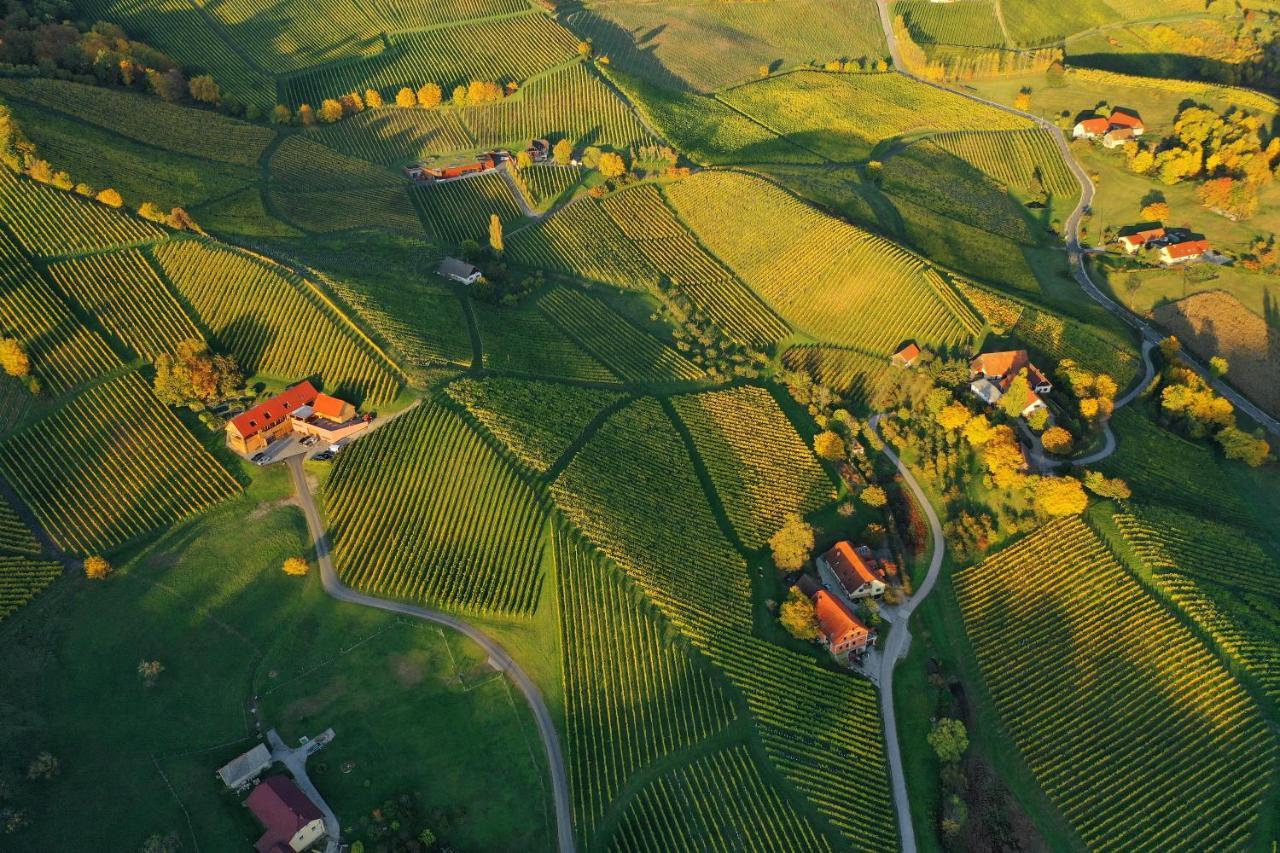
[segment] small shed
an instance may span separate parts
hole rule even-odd
[[[479,269],[459,259],[451,257],[445,257],[439,265],[438,274],[442,276],[467,285],[473,284],[481,278],[481,273]]]
[[[236,790],[244,787],[256,778],[272,764],[272,760],[270,752],[264,744],[259,744],[232,760],[217,771],[217,775],[229,789]]]

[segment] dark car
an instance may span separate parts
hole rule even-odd
[[[331,451],[326,450],[326,451],[320,453],[313,457],[314,460],[319,461],[323,461],[328,460],[333,458],[335,454]]]
[[[267,460],[266,454],[263,452],[259,452],[252,457],[251,460],[254,464],[260,466],[266,464]]]

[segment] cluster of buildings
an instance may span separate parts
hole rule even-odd
[[[217,775],[230,790],[241,791],[253,786],[245,804],[264,828],[264,832],[255,844],[256,853],[302,853],[327,836],[321,809],[286,775],[276,775],[254,784],[274,761],[266,745],[259,744],[217,771]]]
[[[1183,231],[1166,229],[1162,226],[1155,225],[1138,228],[1118,237],[1118,242],[1127,255],[1135,255],[1141,250],[1156,249],[1161,263],[1168,266],[1189,262],[1199,259],[1209,252],[1211,247],[1209,241],[1199,238],[1195,238]]]
[[[368,427],[372,419],[369,415],[360,416],[353,405],[336,397],[319,392],[310,381],[304,381],[256,405],[228,421],[225,428],[227,445],[234,451],[246,456],[251,456],[264,450],[273,442],[290,435],[314,437],[331,445],[355,435]]]
[[[420,163],[405,168],[405,174],[411,180],[422,183],[433,183],[452,180],[492,170],[515,158],[508,149],[496,149],[479,153],[474,161],[446,166],[430,166]],[[534,139],[525,150],[534,163],[545,161],[550,154],[550,143],[544,139]]]
[[[826,587],[808,576],[801,576],[795,586],[813,602],[821,643],[838,659],[843,661],[858,660],[876,643],[876,632],[861,621],[844,600],[881,596],[885,592],[885,574],[894,569],[891,562],[876,559],[868,546],[856,546],[842,540],[815,560]]]
[[[1146,129],[1141,118],[1134,112],[1122,109],[1113,109],[1109,116],[1088,116],[1078,121],[1073,129],[1073,137],[1079,139],[1096,140],[1100,139],[1104,147],[1111,149],[1121,147],[1128,142],[1142,136]]]
[[[1026,350],[1014,350],[980,354],[970,361],[970,392],[988,405],[994,405],[1000,402],[1009,389],[1016,377],[1025,372],[1030,392],[1026,404],[1020,413],[1024,418],[1047,406],[1042,396],[1052,392],[1052,383],[1030,360]]]

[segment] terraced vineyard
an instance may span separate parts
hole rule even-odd
[[[954,578],[968,635],[1004,726],[1036,776],[1039,785],[1075,827],[1087,848],[1100,850],[1240,848],[1246,845],[1258,820],[1261,795],[1275,766],[1275,740],[1251,699],[1200,641],[1130,578],[1094,532],[1077,518],[1056,521]],[[1208,808],[1216,817],[1204,820]]]
[[[307,283],[276,266],[200,240],[174,240],[155,247],[154,256],[162,271],[199,315],[201,322],[231,351],[247,374],[261,373],[290,381],[307,376],[319,376],[329,390],[372,405],[392,399],[401,385],[396,371],[353,325]]]
[[[507,227],[523,218],[523,214],[512,194],[510,186],[495,170],[474,176],[415,188],[411,192],[412,200],[421,212],[430,232],[439,239],[452,244],[459,244],[467,239],[486,243],[491,215],[496,213]]]
[[[889,362],[882,356],[872,356],[853,350],[834,347],[805,345],[789,347],[783,354],[782,362],[788,369],[805,371],[822,384],[851,399],[867,405],[876,399],[877,394],[889,377]]]
[[[168,526],[240,491],[237,483],[168,410],[160,405],[139,377],[130,373],[91,388],[58,411],[7,440],[0,448],[0,470],[59,547],[75,555],[104,551],[154,529]]]
[[[38,553],[40,549],[33,533],[19,517],[14,509],[4,500],[0,499],[0,551],[13,553],[32,554]]]
[[[701,248],[663,200],[656,187],[646,186],[610,195],[601,205],[633,245],[638,247],[652,267],[681,289],[722,329],[731,336],[762,348],[787,334],[787,326],[726,268]]]
[[[194,113],[190,109],[139,93],[54,79],[33,78],[0,80],[0,92],[14,95],[103,128],[138,142],[211,161],[253,167],[276,135],[271,129],[211,112]]]
[[[431,81],[440,84],[447,91],[470,80],[522,81],[543,70],[574,57],[578,40],[541,11],[530,10],[526,15],[390,36],[386,51],[358,61],[326,65],[290,76],[280,85],[284,101],[294,107],[302,103],[318,104],[325,98],[371,87],[381,90],[385,96],[393,95],[398,88],[408,85],[415,88]]]
[[[657,286],[658,275],[635,246],[630,243],[597,202],[591,199],[579,199],[512,237],[508,242],[509,257],[514,263],[544,269],[627,288],[641,289]]]
[[[62,566],[56,562],[33,560],[27,557],[0,555],[0,621],[11,615],[21,606],[28,603],[55,580],[61,574]]]
[[[1055,142],[1048,132],[1038,128],[1016,131],[964,131],[940,134],[930,138],[934,144],[971,164],[1001,183],[1026,190],[1038,179],[1047,193],[1060,199],[1074,200],[1079,195],[1079,186],[1060,155]],[[962,0],[957,5],[966,5],[974,0]]]
[[[1280,613],[1280,564],[1263,551],[1245,530],[1160,507],[1136,506],[1129,512],[1115,514],[1114,522],[1148,571],[1156,590],[1207,632],[1217,646],[1255,680],[1272,700],[1280,703],[1280,629],[1276,620]]]
[[[762,547],[790,513],[808,514],[835,499],[835,490],[821,466],[768,391],[753,385],[731,390],[675,397],[672,405],[689,430],[712,479],[725,510],[746,547],[753,550]]]
[[[408,30],[445,23],[522,12],[529,7],[521,0],[366,0],[360,5],[375,15],[380,25],[388,31]]]
[[[343,450],[325,487],[326,511],[337,567],[345,583],[371,593],[479,613],[527,614],[537,606],[541,592],[540,537],[546,512],[531,487],[457,416],[442,406],[426,403]]]
[[[554,202],[567,192],[581,180],[582,172],[579,167],[537,164],[521,171],[520,176],[534,204],[541,205]]]
[[[523,307],[495,307],[476,302],[473,306],[483,346],[483,365],[488,368],[535,376],[556,377],[602,383],[617,383],[617,376],[569,336],[564,329],[535,306]]]
[[[545,473],[581,433],[600,410],[621,398],[617,392],[563,384],[498,377],[482,379],[464,378],[450,384],[446,390],[448,395],[463,407],[511,450],[520,461],[537,473]]]
[[[909,339],[941,344],[959,344],[978,331],[981,321],[949,284],[917,257],[886,240],[821,213],[765,180],[737,172],[705,172],[667,186],[666,193],[685,222],[689,223],[701,241],[794,326],[828,342],[889,354]]]
[[[173,352],[179,341],[201,338],[201,334],[141,251],[130,249],[117,253],[93,255],[52,265],[49,270],[62,291],[77,302],[83,312],[97,318],[108,331],[127,346],[135,356],[150,362],[162,353]]]
[[[366,110],[334,124],[317,126],[308,133],[318,141],[344,154],[377,163],[399,165],[418,161],[432,154],[469,150],[479,147],[462,120],[463,111],[454,109],[407,109],[394,107]]]
[[[739,745],[699,757],[694,762],[663,774],[639,792],[623,816],[614,840],[614,849],[621,851],[688,850],[703,849],[712,838],[725,848],[763,853],[831,851],[830,844],[761,776],[746,747]]]
[[[894,6],[895,13],[903,16],[914,40],[921,43],[992,47],[1004,46],[1004,42],[993,0],[961,0],[949,3],[936,3],[929,0],[899,0]]]
[[[71,313],[49,284],[34,269],[21,248],[0,228],[0,320],[6,333],[16,336],[22,341],[30,359],[32,371],[50,394],[59,395],[119,365],[119,361],[100,336],[85,328]]]
[[[625,379],[637,382],[656,382],[705,378],[703,371],[676,351],[641,331],[613,312],[602,302],[573,288],[556,288],[538,299],[538,306],[572,338],[580,343],[601,361]]]
[[[325,0],[319,3],[302,0],[278,0],[266,9],[251,0],[201,0],[200,7],[216,24],[219,30],[231,36],[229,40],[253,59],[254,63],[269,73],[279,74],[319,64],[378,54],[382,48],[377,21],[354,0]]]
[[[700,655],[676,634],[621,573],[564,534],[557,535],[563,678],[566,701],[567,745],[575,814],[581,839],[589,843],[599,821],[635,773],[662,757],[698,744],[730,723],[736,714],[721,682],[708,670]]]
[[[0,168],[0,210],[4,210],[4,222],[22,245],[33,254],[50,256],[160,239],[165,233],[159,228],[146,221],[72,194],[15,175],[6,168]]]

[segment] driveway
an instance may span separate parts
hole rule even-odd
[[[272,758],[283,765],[292,775],[299,789],[321,810],[327,835],[325,853],[338,853],[341,828],[336,816],[309,778],[305,766],[308,758],[331,740],[334,734],[331,730],[302,746],[295,748],[288,747],[276,731],[272,728],[266,735]]]

